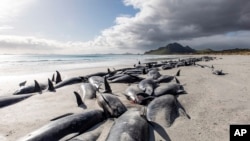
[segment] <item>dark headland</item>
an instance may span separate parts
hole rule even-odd
[[[151,55],[162,55],[179,54],[209,54],[226,55],[250,55],[250,49],[245,49],[239,48],[223,50],[213,50],[209,48],[201,50],[196,50],[188,46],[182,46],[181,44],[177,43],[171,43],[163,47],[159,47],[158,49],[146,51],[144,54]]]

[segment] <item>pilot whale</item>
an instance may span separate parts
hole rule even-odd
[[[139,111],[135,109],[130,109],[118,118],[112,126],[108,136],[106,139],[106,141],[148,141],[149,139],[149,126],[147,121],[142,117],[141,116]]]
[[[86,131],[95,125],[105,120],[105,118],[103,115],[103,111],[101,110],[85,110],[84,112],[67,116],[53,121],[34,131],[30,133],[24,137],[19,140],[20,141],[55,141],[59,140],[69,134],[74,133],[80,134]]]

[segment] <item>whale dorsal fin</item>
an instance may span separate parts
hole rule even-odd
[[[143,74],[147,74],[146,69],[144,67],[142,71]]]
[[[112,73],[111,72],[111,71],[108,67],[107,70],[108,74]]]
[[[105,91],[102,93],[112,93],[111,87],[110,86],[108,82],[106,77],[104,77],[104,81]]]
[[[42,91],[41,88],[39,84],[36,80],[34,80],[35,86],[34,90],[35,92],[39,92],[41,95]]]
[[[51,79],[54,83],[55,79],[55,74],[53,72],[52,79]]]
[[[62,81],[61,76],[59,72],[60,71],[56,71],[56,84]]]
[[[76,99],[78,107],[80,107],[81,105],[85,105],[84,104],[81,97],[78,92],[74,91],[74,92]]]
[[[48,81],[48,89],[49,91],[53,91],[54,93],[55,89],[54,86],[51,80],[49,78]]]
[[[180,76],[180,69],[179,69],[176,74],[175,76]]]

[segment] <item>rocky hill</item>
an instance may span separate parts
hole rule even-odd
[[[161,47],[155,50],[151,50],[144,53],[145,54],[157,55],[170,54],[187,54],[194,53],[197,51],[193,49],[188,46],[185,47],[181,45],[178,43],[171,43],[164,47]]]

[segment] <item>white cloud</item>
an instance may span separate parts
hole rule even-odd
[[[36,1],[34,0],[1,0],[0,3],[0,22],[7,22],[14,19],[15,18],[20,14],[21,14],[21,12],[25,11],[25,10],[29,5]]]
[[[42,38],[38,38],[30,36],[18,36],[0,35],[0,46],[1,54],[5,53],[18,54],[32,53],[33,54],[84,54],[105,53],[107,53],[111,51],[111,49],[113,50],[112,51],[116,51],[119,53],[117,49],[115,48],[111,48],[110,50],[109,48],[95,47],[90,43],[92,42],[72,42],[70,41],[64,42],[53,40],[46,39]]]
[[[0,31],[3,30],[9,30],[14,29],[14,27],[7,25],[0,25]]]

